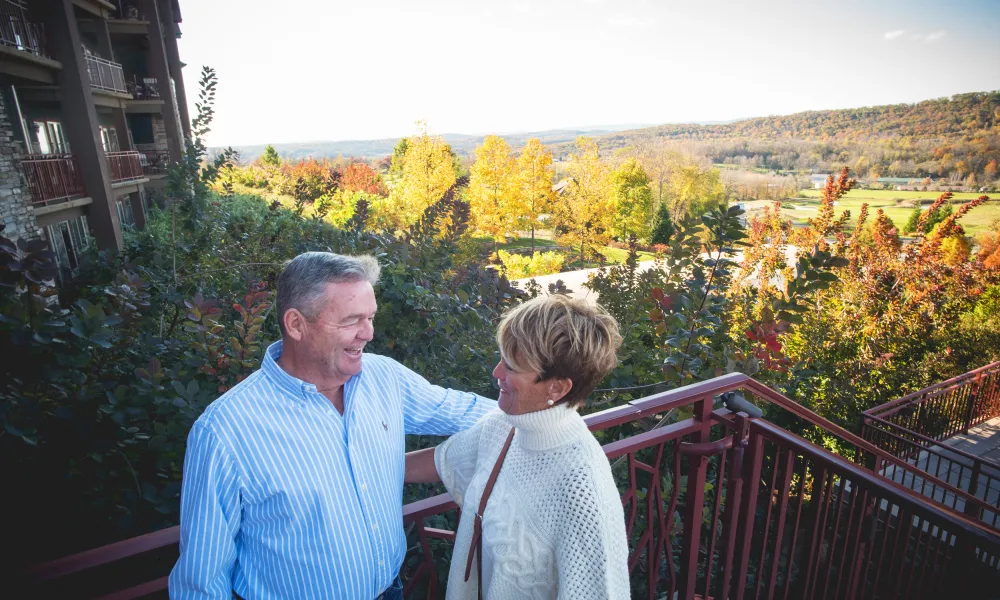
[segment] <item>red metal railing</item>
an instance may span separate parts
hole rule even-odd
[[[996,590],[1000,584],[1000,535],[880,475],[886,464],[918,472],[914,467],[811,412],[745,375],[733,374],[629,403],[585,418],[597,437],[613,425],[633,434],[604,446],[623,494],[629,540],[633,597],[722,598],[937,598],[943,593],[971,593],[974,585]],[[404,565],[407,596],[426,586],[427,598],[439,598],[442,587],[435,561],[449,555],[457,507],[446,494],[404,506],[404,524],[412,529],[410,546],[420,548]],[[737,389],[788,411],[854,445],[867,460],[853,464],[769,422],[713,408],[714,397]],[[179,529],[175,527],[41,565],[30,573],[37,580],[51,580],[175,546]],[[166,588],[162,570],[147,580],[105,598],[136,598]],[[648,429],[663,414],[682,408],[693,411],[693,418]]]
[[[107,158],[111,173],[111,183],[119,183],[145,178],[145,174],[141,162],[141,154],[137,151],[122,151],[120,152],[109,152],[105,154]]]
[[[75,159],[72,154],[49,154],[45,155],[26,155],[20,158],[19,163],[26,182],[32,204],[42,204],[86,195],[79,168]]]
[[[42,24],[31,22],[27,17],[26,7],[23,2],[11,0],[0,0],[0,44],[20,50],[30,52],[39,56],[47,56],[44,32]]]
[[[911,394],[863,413],[862,435],[874,444],[937,478],[942,478],[982,500],[983,504],[973,504],[964,508],[967,514],[981,518],[996,529],[1000,520],[1000,464],[954,447],[939,445],[943,441],[1000,415],[1000,361]],[[890,468],[883,474],[898,481],[906,479]],[[922,481],[919,491],[932,496],[938,492],[933,486],[928,490]]]
[[[127,90],[122,65],[118,63],[92,55],[88,55],[85,57],[90,79],[91,87],[102,90],[126,94]]]

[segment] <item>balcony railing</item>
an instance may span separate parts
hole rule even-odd
[[[32,204],[43,204],[85,196],[85,191],[82,181],[80,170],[75,158],[70,154],[49,154],[45,155],[26,155],[20,159],[20,167],[26,181],[30,198]]]
[[[46,57],[44,29],[41,24],[28,21],[26,8],[23,2],[11,0],[0,0],[0,44],[20,50],[26,51],[42,57]]]
[[[630,552],[628,561],[633,597],[652,598],[902,598],[978,597],[976,591],[1000,589],[1000,535],[881,476],[879,461],[906,464],[743,374],[734,374],[677,389],[585,417],[592,432],[618,427],[624,437],[603,446],[622,494]],[[405,596],[439,598],[442,590],[435,559],[447,560],[454,531],[456,504],[445,493],[403,506],[403,521],[409,532],[408,547],[415,549],[404,563]],[[174,527],[51,562],[31,569],[34,582],[61,580],[70,587],[73,574],[109,567],[122,560],[175,549],[180,532]],[[714,404],[717,397],[738,391],[821,428],[879,460],[874,466],[852,463],[765,420],[731,412]],[[157,569],[117,583],[115,598],[136,598],[166,589],[170,556]],[[666,417],[681,408],[694,417],[673,423]],[[662,417],[664,427],[641,425]]]
[[[158,100],[160,97],[158,82],[156,78],[141,78],[134,76],[126,82],[127,92],[132,95],[135,100]]]
[[[166,173],[170,165],[170,156],[168,150],[147,150],[141,152],[141,163],[144,173],[148,175],[161,174]]]
[[[122,151],[120,152],[108,152],[106,155],[110,169],[112,183],[119,183],[142,179],[145,175],[141,162],[141,154],[136,151]]]
[[[89,73],[91,87],[100,90],[126,94],[127,92],[123,70],[121,64],[115,62],[91,55],[86,55],[86,62]]]
[[[866,411],[863,415],[862,433],[865,438],[894,456],[937,478],[945,480],[982,502],[965,503],[964,512],[1000,530],[1000,464],[957,448],[939,443],[963,433],[1000,415],[1000,361],[913,393],[894,401]],[[904,482],[909,487],[929,496],[939,495],[938,488],[919,482],[909,483],[890,468],[884,474]]]

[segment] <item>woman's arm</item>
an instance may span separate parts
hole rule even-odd
[[[433,447],[406,453],[405,462],[404,483],[432,483],[442,481],[436,469],[434,459],[436,447]]]

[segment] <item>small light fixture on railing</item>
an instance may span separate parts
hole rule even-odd
[[[764,415],[761,409],[747,400],[741,393],[734,391],[722,393],[719,397],[726,408],[734,413],[745,413],[752,418],[759,418]]]

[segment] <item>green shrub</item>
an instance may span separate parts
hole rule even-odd
[[[498,256],[506,271],[508,278],[515,279],[546,275],[560,272],[564,261],[564,256],[556,252],[538,252],[530,256],[519,254],[512,254],[499,249]]]

